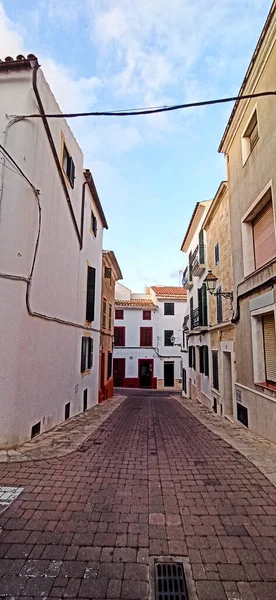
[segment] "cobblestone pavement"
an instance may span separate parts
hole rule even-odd
[[[149,559],[156,556],[185,557],[185,563],[190,565],[198,600],[276,600],[276,489],[256,467],[224,440],[218,437],[175,400],[160,394],[146,396],[131,396],[73,453],[64,457],[34,462],[0,464],[0,485],[8,487],[24,487],[23,491],[0,517],[0,596],[9,599],[68,598],[145,600],[149,598]]]

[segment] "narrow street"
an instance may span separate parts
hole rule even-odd
[[[0,598],[52,598],[113,599],[144,600],[155,597],[150,576],[150,557],[184,557],[194,581],[189,597],[201,600],[276,600],[276,489],[253,465],[236,450],[210,431],[176,401],[161,393],[144,394],[133,392],[78,450],[64,457],[45,461],[0,464],[0,485],[22,487],[23,491],[0,517]]]

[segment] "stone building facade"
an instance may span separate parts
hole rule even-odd
[[[262,96],[235,103],[218,151],[225,153],[227,167],[230,202],[230,216],[233,257],[234,307],[236,330],[236,352],[237,378],[235,388],[234,416],[245,426],[258,434],[276,442],[276,233],[276,127],[276,105],[274,96]],[[240,90],[239,95],[257,94],[266,90],[276,90],[276,4],[274,0]]]
[[[102,291],[101,314],[100,358],[99,365],[99,388],[98,401],[101,402],[113,396],[114,381],[113,378],[113,353],[114,331],[114,309],[115,287],[116,282],[123,277],[114,253],[113,251],[107,251],[103,250],[102,273]]]
[[[233,314],[233,303],[231,299],[222,296],[208,293],[209,317],[210,347],[210,355],[212,368],[211,379],[211,389],[213,410],[220,415],[233,417],[233,405],[235,374],[235,327],[232,322]],[[220,185],[207,214],[202,227],[206,231],[207,261],[208,269],[217,277],[216,292],[231,292],[233,287],[232,245],[231,240],[228,183],[224,180]]]

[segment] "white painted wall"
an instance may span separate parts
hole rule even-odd
[[[130,300],[131,294],[131,290],[125,286],[118,282],[116,282],[115,287],[115,299],[126,300]]]
[[[100,329],[100,314],[102,247],[102,224],[87,186],[86,190],[84,232],[84,245],[81,251],[48,140],[41,120],[23,120],[12,125],[5,114],[25,114],[38,112],[32,87],[31,72],[22,71],[14,73],[0,73],[1,92],[0,117],[1,142],[40,192],[42,222],[40,239],[31,290],[31,307],[33,311],[81,324],[85,324],[87,260],[97,271],[97,284],[94,329]],[[41,420],[41,432],[64,420],[64,405],[71,402],[71,415],[81,412],[83,404],[83,389],[88,388],[88,407],[97,402],[98,388],[99,332],[93,332],[94,346],[94,362],[90,374],[82,376],[80,372],[82,329],[29,316],[25,305],[26,282],[12,280],[0,278],[1,317],[0,322],[0,446],[12,446],[30,439],[32,426]],[[25,277],[30,273],[38,227],[38,211],[33,192],[23,179],[4,167],[2,173],[0,164],[0,179],[2,186],[0,213],[0,272]],[[80,228],[82,186],[83,182],[83,154],[64,119],[54,119],[49,122],[58,155],[62,154],[62,132],[75,163],[76,171],[75,188],[68,190],[77,221]],[[38,76],[38,86],[46,112],[59,112],[58,106],[40,70]],[[98,222],[98,234],[94,240],[89,230],[91,203]]]
[[[180,346],[164,346],[164,330],[174,330],[175,343],[182,343],[182,330],[183,316],[185,309],[186,301],[174,301],[175,307],[175,315],[164,315],[164,301],[157,300],[155,293],[152,289],[150,294],[131,294],[131,299],[144,298],[151,298],[156,306],[151,312],[152,317],[151,321],[147,320],[143,320],[143,308],[123,307],[124,313],[124,320],[115,320],[115,326],[124,327],[126,328],[125,348],[114,347],[114,358],[126,358],[126,378],[138,378],[138,359],[143,358],[154,359],[154,371],[153,376],[159,380],[159,387],[163,387],[164,371],[164,361],[174,361],[174,376],[176,381],[181,378],[181,350]],[[153,345],[155,349],[140,348],[140,327],[153,327]],[[175,381],[178,388],[181,384]],[[171,299],[165,300],[171,303]]]

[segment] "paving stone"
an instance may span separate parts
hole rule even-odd
[[[122,584],[121,598],[129,600],[148,600],[148,584],[143,581],[134,581],[124,580]]]
[[[228,600],[223,586],[221,582],[217,581],[197,581],[196,584],[196,589],[198,594],[199,600]]]
[[[235,581],[245,581],[246,579],[245,571],[241,565],[223,564],[218,564],[218,569],[220,576],[222,580]]]

